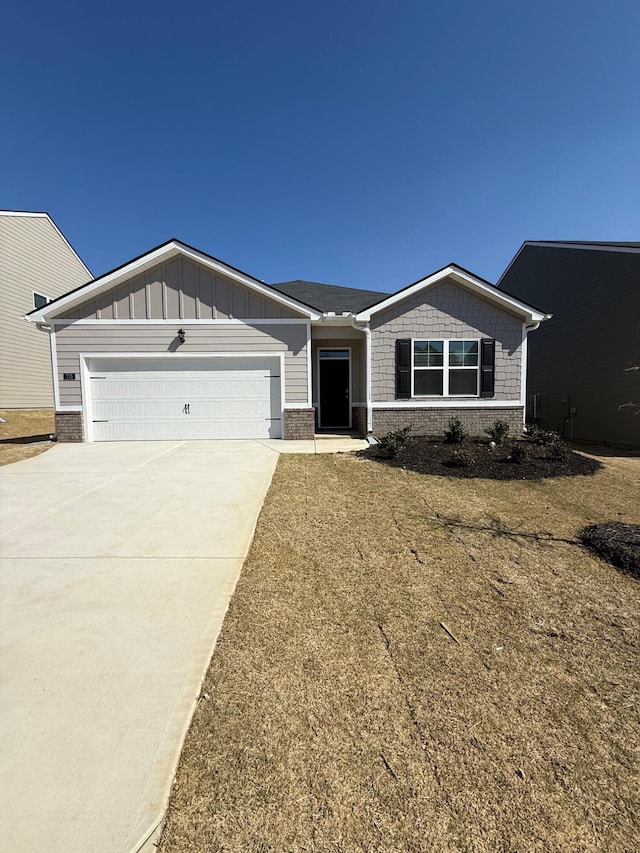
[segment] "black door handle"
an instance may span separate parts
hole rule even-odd
[[[189,415],[190,413],[190,405],[189,403],[185,403],[185,404],[182,411],[184,412],[182,413]]]

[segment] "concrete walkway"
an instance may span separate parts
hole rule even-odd
[[[3,771],[0,798],[0,850],[16,853],[127,853],[138,848],[161,817],[195,701],[254,530],[279,455],[268,444],[255,441],[151,442],[60,445],[37,457],[0,468],[0,765]]]

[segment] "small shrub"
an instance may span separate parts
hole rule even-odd
[[[529,450],[527,446],[524,442],[518,442],[513,446],[510,457],[509,457],[511,461],[517,464],[523,464],[529,458]]]
[[[568,458],[570,454],[570,451],[558,435],[556,440],[549,444],[547,454],[549,459],[559,462],[565,462]]]
[[[550,446],[562,441],[561,436],[556,432],[552,430],[545,430],[535,425],[528,425],[526,429],[529,436],[538,445]]]
[[[391,431],[380,439],[380,450],[389,458],[394,458],[406,445],[409,438],[409,434],[412,426],[408,426],[395,431]]]
[[[475,460],[473,456],[469,451],[462,449],[454,451],[445,463],[449,467],[467,467],[475,464]]]
[[[504,420],[497,420],[489,427],[485,431],[496,444],[502,446],[509,433],[510,429],[509,423]]]
[[[469,434],[466,428],[458,418],[452,417],[448,423],[448,429],[443,430],[448,444],[461,444],[465,441]]]

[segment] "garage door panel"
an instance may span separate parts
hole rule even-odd
[[[226,438],[278,438],[282,436],[280,386],[280,360],[272,358],[233,358],[227,359],[196,359],[186,364],[184,359],[148,360],[108,360],[89,360],[91,403],[90,417],[94,440],[168,440]]]

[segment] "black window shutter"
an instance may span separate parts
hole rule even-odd
[[[396,399],[409,399],[411,395],[411,339],[398,339],[396,342]]]
[[[493,397],[495,384],[495,339],[481,339],[481,356],[480,365],[481,369],[480,382],[480,397]]]

